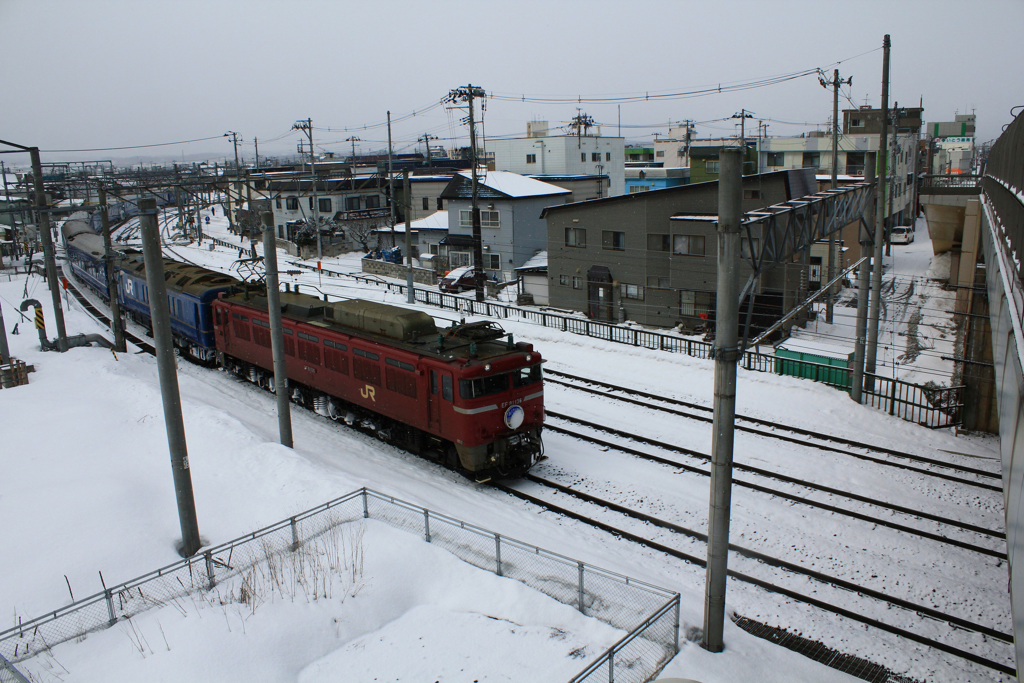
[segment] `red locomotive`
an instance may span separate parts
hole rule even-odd
[[[381,438],[443,463],[478,481],[521,475],[542,457],[543,388],[540,356],[529,343],[515,342],[495,322],[459,323],[447,328],[437,328],[432,317],[423,312],[362,300],[328,303],[296,291],[281,294],[286,365],[292,399],[330,418],[371,429]],[[273,390],[273,370],[267,300],[264,293],[246,288],[213,301],[215,339],[220,365]]]

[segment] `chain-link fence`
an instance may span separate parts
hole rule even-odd
[[[269,526],[23,623],[0,633],[0,683],[23,681],[16,672],[7,674],[6,661],[17,662],[66,641],[168,603],[193,592],[208,589],[279,554],[293,551],[342,525],[358,519],[371,518],[419,535],[475,566],[518,581],[584,613],[629,633],[572,680],[648,681],[678,652],[679,594],[509,538],[437,512],[364,488]]]
[[[28,679],[23,675],[11,664],[4,658],[0,655],[0,683],[30,683]]]

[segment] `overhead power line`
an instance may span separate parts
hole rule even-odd
[[[114,151],[136,149],[142,149],[156,147],[171,146],[211,140],[222,138],[229,134],[224,134],[189,140],[180,141],[128,146],[101,148],[75,149],[54,149],[40,150],[41,152],[52,153],[87,152]]]

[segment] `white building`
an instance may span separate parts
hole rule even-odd
[[[816,132],[802,137],[770,137],[761,139],[758,154],[760,173],[799,168],[813,168],[817,175],[830,175],[832,170],[832,138],[829,134]],[[890,134],[888,140],[890,154],[888,166],[890,185],[886,194],[892,197],[892,214],[896,216],[898,225],[911,219],[911,204],[914,200],[914,179],[917,173],[917,152],[919,136],[915,133]],[[837,176],[863,176],[867,152],[878,152],[880,141],[880,134],[851,135],[842,134],[838,142]]]
[[[493,159],[495,170],[512,172],[525,175],[554,176],[608,175],[609,179],[609,197],[625,193],[625,143],[624,138],[601,136],[599,131],[581,135],[549,135],[547,122],[535,121],[528,124],[528,137],[486,141],[486,151]]]

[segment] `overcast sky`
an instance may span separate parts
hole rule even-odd
[[[483,121],[486,136],[523,135],[528,120],[547,120],[557,129],[581,110],[602,124],[602,130],[637,141],[651,140],[672,121],[695,120],[699,138],[736,135],[736,120],[714,121],[746,109],[768,124],[768,135],[789,135],[824,126],[831,116],[832,98],[813,75],[737,92],[617,104],[575,101],[571,99],[689,92],[703,88],[741,84],[821,68],[854,79],[839,107],[880,106],[883,35],[892,35],[890,103],[916,107],[923,98],[926,121],[951,121],[955,113],[977,112],[979,141],[997,137],[1015,105],[1024,104],[1024,1],[864,0],[856,3],[821,0],[588,1],[296,0],[0,0],[0,47],[2,51],[0,139],[55,151],[44,160],[117,158],[141,154],[231,156],[228,138],[136,150],[102,149],[210,138],[237,130],[244,158],[252,160],[256,137],[261,155],[293,153],[301,135],[290,127],[299,119],[311,118],[318,150],[349,154],[354,136],[358,153],[387,148],[386,112],[391,110],[395,151],[423,150],[415,140],[427,132],[449,147],[467,131],[458,121],[466,112],[435,105],[452,89],[472,83],[495,95],[563,100],[543,103],[489,99]],[[28,164],[22,155],[2,155],[5,163]],[[756,134],[756,122],[747,121],[749,134]]]

